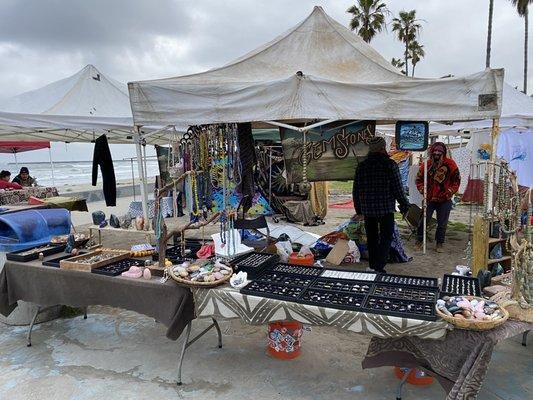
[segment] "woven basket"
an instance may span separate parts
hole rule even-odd
[[[212,282],[203,282],[191,281],[183,278],[173,272],[172,267],[168,267],[167,270],[170,277],[177,282],[181,284],[186,286],[197,287],[215,287],[222,284],[226,282],[231,278],[232,274],[225,275],[225,278]]]
[[[479,331],[483,331],[492,329],[503,324],[509,317],[509,313],[503,308],[499,306],[499,310],[505,315],[501,318],[496,320],[489,320],[489,321],[473,319],[465,319],[453,317],[447,315],[440,311],[436,305],[436,312],[439,317],[448,322],[452,324],[456,327],[460,329]],[[480,300],[487,301],[484,299],[479,297],[473,296],[461,296],[469,300],[475,299]]]

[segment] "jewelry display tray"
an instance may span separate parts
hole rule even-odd
[[[388,284],[422,287],[438,288],[438,279],[436,278],[423,277],[413,276],[395,275],[391,274],[379,274],[376,282]]]
[[[277,263],[279,260],[279,256],[274,254],[263,253],[257,252],[251,252],[240,256],[238,256],[230,261],[230,263],[237,272],[243,271],[247,273],[248,278],[255,278],[263,272],[263,271]]]
[[[197,259],[196,254],[203,244],[194,242],[195,243],[186,244],[185,248],[191,250],[184,257],[181,253],[181,245],[176,245],[167,247],[165,258],[169,259],[174,263],[178,263],[186,261],[193,261]],[[159,254],[155,252],[152,256],[152,261],[159,261]]]
[[[457,275],[445,274],[444,276],[440,294],[441,297],[446,296],[481,296],[481,290],[478,278]]]
[[[316,269],[321,273],[323,270],[307,266],[302,270],[290,267],[301,267],[288,264],[277,264],[274,268],[264,271],[254,280],[240,290],[243,294],[330,308],[357,311],[415,319],[427,320],[432,321],[437,319],[435,312],[435,304],[438,297],[439,288],[415,287],[407,285],[379,283],[379,275],[376,282],[345,279],[327,278],[314,275]],[[403,298],[385,297],[374,295],[376,288],[405,293],[411,293],[418,296],[422,293],[432,300],[424,301],[409,298]],[[275,270],[278,265],[283,266],[284,270],[304,271],[309,268],[312,274],[292,274]],[[395,312],[394,308],[407,308],[408,305],[414,309],[410,311]],[[384,305],[378,309],[372,307],[371,303],[376,301]],[[417,312],[417,308],[422,308],[423,312]]]
[[[39,253],[41,253],[45,256],[56,254],[64,251],[67,245],[42,245],[31,248],[14,252],[6,253],[6,259],[11,261],[26,262],[38,259],[39,257]],[[29,254],[23,255],[20,253],[25,253],[31,251],[31,250],[40,248],[45,246],[49,246],[45,250],[41,251],[36,251]]]
[[[131,266],[138,266],[140,267],[144,265],[144,260],[142,260],[127,258],[98,268],[92,269],[91,272],[97,274],[114,277],[119,275],[126,271],[128,271]]]
[[[74,257],[75,256],[71,254],[67,254],[59,257],[53,258],[42,262],[42,265],[45,266],[59,268],[60,266],[60,261],[63,260]],[[79,252],[78,255],[82,255],[87,253],[85,251],[83,252]]]

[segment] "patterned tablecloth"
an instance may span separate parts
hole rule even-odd
[[[161,210],[164,218],[171,217],[173,214],[173,204],[172,206],[173,198],[171,197],[166,197],[161,199]],[[132,219],[139,216],[143,216],[142,207],[142,202],[138,201],[130,202],[128,213]],[[148,200],[148,215],[149,219],[154,218],[155,200]]]
[[[0,205],[18,204],[19,203],[26,202],[31,196],[39,198],[46,198],[55,197],[59,195],[57,189],[54,187],[30,187],[20,190],[8,190],[0,191]]]
[[[243,322],[253,325],[260,325],[275,321],[286,320],[294,320],[311,325],[331,326],[357,333],[370,335],[382,338],[396,338],[406,336],[415,336],[427,339],[443,339],[450,327],[445,321],[438,321],[432,322],[367,313],[307,305],[297,303],[241,294],[238,290],[226,285],[210,289],[196,288],[192,289],[194,299],[196,315],[199,318],[212,317],[219,319],[227,319],[240,318]]]
[[[408,337],[383,339],[375,337],[371,340],[363,364],[363,368],[370,368],[388,366],[421,367],[436,377],[447,393],[446,400],[466,400],[475,399],[480,390],[489,365],[495,344],[499,341],[515,336],[533,328],[533,324],[514,321],[509,321],[492,330],[480,332],[467,330],[456,329],[449,333],[443,341],[428,340]]]

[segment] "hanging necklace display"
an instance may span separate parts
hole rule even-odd
[[[311,185],[308,180],[307,171],[308,164],[307,151],[307,133],[305,130],[303,133],[303,143],[302,166],[302,183],[300,184],[300,188],[304,193],[308,193],[311,189]]]

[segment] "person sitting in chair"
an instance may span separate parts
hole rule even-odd
[[[9,189],[18,190],[22,189],[22,186],[16,183],[10,182],[11,173],[9,171],[3,170],[0,173],[0,189]]]
[[[12,182],[20,185],[24,187],[29,187],[38,186],[37,183],[36,179],[31,177],[29,174],[29,169],[26,167],[22,167],[20,170],[19,174],[14,178]]]

